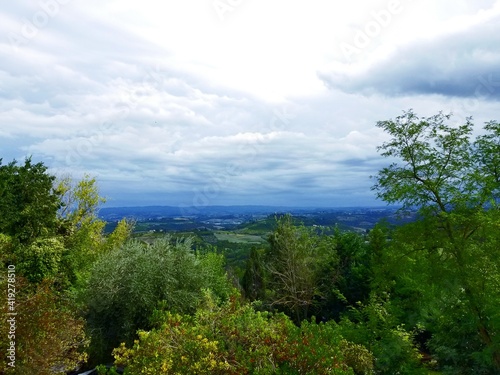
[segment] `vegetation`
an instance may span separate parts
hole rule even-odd
[[[0,363],[0,373],[31,373],[44,374],[63,373],[81,365],[87,358],[88,335],[81,315],[82,309],[76,297],[95,259],[108,248],[121,245],[128,235],[126,222],[122,222],[112,236],[106,238],[102,231],[104,223],[97,218],[97,208],[100,201],[95,179],[87,177],[74,185],[69,178],[59,181],[47,172],[47,168],[41,163],[34,164],[30,159],[26,159],[23,166],[14,161],[6,165],[0,164],[0,204],[2,211],[0,222],[0,259],[2,263],[0,283],[3,291],[9,290],[16,303],[8,304],[8,293],[2,293],[0,297],[3,313],[9,306],[16,312],[15,329],[16,368],[8,367],[6,360]],[[9,333],[10,325],[2,318],[0,324],[2,351],[10,346]],[[14,277],[6,271],[15,269]]]
[[[317,325],[304,322],[301,327],[297,327],[283,314],[274,315],[266,312],[256,312],[249,304],[240,304],[235,298],[219,307],[208,293],[205,302],[194,316],[179,315],[168,312],[154,316],[160,326],[149,332],[141,331],[132,348],[122,345],[113,351],[117,363],[126,367],[126,374],[168,374],[172,373],[195,374],[245,374],[250,373],[273,374],[277,373],[298,374],[353,374],[352,369],[348,367],[346,356],[352,361],[360,359],[358,367],[368,373],[373,365],[373,358],[367,350],[360,346],[349,345],[336,331],[334,323]]]
[[[431,335],[428,346],[445,370],[475,373],[491,373],[500,371],[500,350],[498,334],[500,327],[499,305],[500,297],[498,261],[500,253],[500,211],[498,206],[500,189],[500,123],[492,122],[485,124],[485,134],[471,141],[473,126],[469,119],[464,125],[453,127],[445,125],[450,116],[441,114],[422,120],[410,111],[392,121],[385,121],[377,124],[392,136],[391,140],[380,147],[383,156],[400,158],[401,164],[394,163],[379,172],[375,189],[380,197],[389,202],[401,202],[404,208],[419,207],[420,220],[397,230],[394,242],[388,248],[387,255],[400,264],[391,275],[403,289],[386,288],[415,300],[412,320],[421,324]]]
[[[148,233],[132,239],[132,223],[123,220],[105,235],[105,224],[96,213],[101,200],[95,180],[88,176],[76,182],[69,178],[55,179],[42,163],[0,163],[0,236],[1,286],[5,291],[15,285],[15,303],[9,303],[7,292],[0,295],[2,307],[16,309],[16,369],[0,362],[0,374],[19,373],[55,374],[114,361],[129,374],[429,374],[495,374],[500,372],[500,123],[487,122],[483,134],[473,138],[473,124],[469,118],[464,125],[449,126],[450,116],[441,113],[425,119],[408,110],[395,119],[377,123],[391,137],[378,150],[392,162],[374,177],[374,192],[390,204],[400,204],[403,216],[406,210],[419,211],[414,221],[395,226],[382,222],[366,233],[302,224],[288,214],[258,222],[226,233],[191,228],[192,235]],[[9,348],[9,322],[1,319],[0,347]],[[117,372],[100,365],[100,374]]]
[[[196,255],[192,252],[190,241],[172,243],[169,237],[155,240],[152,244],[130,241],[120,248],[116,248],[110,252],[103,254],[93,267],[86,289],[87,322],[93,338],[93,355],[100,360],[107,360],[113,348],[123,342],[133,342],[137,329],[150,329],[150,319],[155,309],[161,308],[178,313],[194,313],[202,297],[203,290],[211,290],[218,299],[223,301],[228,299],[231,289],[224,271],[222,257],[214,253]]]

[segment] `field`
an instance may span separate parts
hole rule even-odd
[[[257,244],[261,244],[267,242],[262,236],[258,235],[246,234],[230,232],[215,232],[214,234],[218,241],[227,241],[232,243]]]

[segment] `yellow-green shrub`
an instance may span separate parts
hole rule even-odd
[[[175,314],[168,312],[156,312],[156,321],[161,324],[156,328],[148,332],[144,331],[139,332],[139,337],[130,348],[123,343],[113,351],[117,365],[126,366],[126,374],[274,374],[278,372],[292,374],[354,374],[353,369],[348,366],[344,357],[344,352],[358,351],[358,357],[369,358],[362,373],[369,373],[373,367],[372,357],[365,348],[347,343],[338,332],[335,323],[320,324],[304,322],[301,327],[295,326],[289,318],[283,314],[272,314],[265,312],[257,312],[249,305],[240,305],[236,297],[219,308],[209,297],[205,305],[193,316]]]

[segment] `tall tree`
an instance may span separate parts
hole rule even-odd
[[[276,228],[269,237],[270,246],[268,268],[270,275],[270,287],[273,292],[272,304],[285,310],[297,324],[307,317],[309,308],[314,303],[314,297],[318,290],[316,281],[317,273],[314,252],[315,248],[310,235],[304,228],[295,227],[290,214],[279,219]]]
[[[419,230],[404,240],[407,254],[421,252],[428,261],[427,280],[430,287],[426,290],[441,301],[440,311],[446,311],[451,319],[461,316],[464,323],[456,335],[467,333],[475,335],[479,344],[466,349],[458,347],[450,327],[462,322],[447,320],[435,313],[431,320],[435,331],[434,341],[456,352],[457,361],[468,360],[477,364],[489,365],[500,371],[500,303],[500,272],[498,268],[500,256],[500,211],[499,207],[500,177],[500,123],[490,122],[484,127],[485,135],[472,139],[473,123],[469,117],[463,125],[451,126],[447,124],[451,117],[442,113],[426,118],[420,118],[411,110],[393,120],[383,121],[376,124],[390,135],[391,139],[378,148],[381,154],[395,161],[378,173],[374,187],[379,197],[390,203],[401,203],[404,209],[418,209],[420,217]]]
[[[265,290],[265,283],[264,266],[263,262],[261,258],[261,254],[257,248],[252,247],[249,257],[247,260],[245,270],[242,281],[242,285],[245,293],[246,298],[250,300],[258,300],[264,298]]]

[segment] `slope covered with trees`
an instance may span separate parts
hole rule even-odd
[[[16,368],[0,362],[0,373],[60,373],[113,361],[128,374],[277,374],[497,374],[500,370],[500,207],[500,124],[487,122],[481,135],[474,138],[472,121],[452,127],[450,116],[441,113],[424,119],[409,111],[394,119],[377,123],[390,137],[378,150],[389,162],[374,178],[374,192],[386,202],[419,212],[415,221],[396,226],[381,222],[366,235],[334,228],[306,227],[288,215],[277,217],[266,246],[254,245],[242,271],[236,273],[225,264],[224,256],[211,247],[198,248],[189,238],[180,240],[169,236],[142,242],[131,237],[131,224],[123,220],[108,236],[103,233],[105,223],[98,218],[97,209],[101,201],[94,178],[86,177],[80,182],[52,177],[43,164],[31,162],[0,164],[0,230],[1,288],[15,283],[16,337]],[[2,318],[0,346],[7,349],[9,324]],[[9,306],[6,292],[0,298],[4,311]],[[114,372],[101,366],[101,374]],[[9,272],[15,268],[15,281]]]

